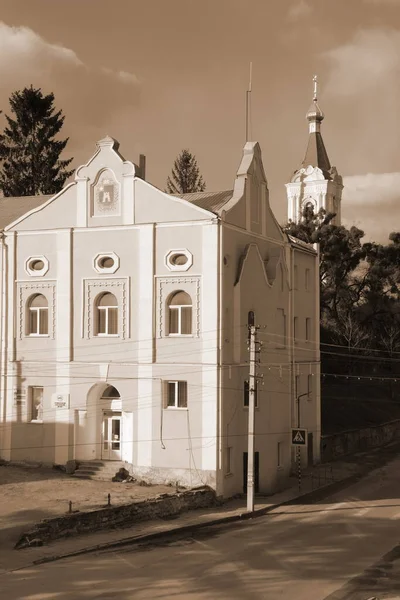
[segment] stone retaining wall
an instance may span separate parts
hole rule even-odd
[[[395,420],[379,425],[362,429],[345,431],[340,433],[323,436],[321,438],[321,462],[327,462],[343,456],[353,454],[374,447],[382,446],[392,441],[400,438],[400,420]]]
[[[207,488],[203,488],[174,494],[161,494],[155,498],[131,504],[105,508],[87,512],[77,512],[54,518],[44,520],[39,523],[31,530],[22,535],[15,546],[17,550],[25,547],[42,545],[49,541],[63,537],[113,528],[129,527],[134,523],[157,518],[168,518],[190,510],[215,506],[218,502],[214,490]]]

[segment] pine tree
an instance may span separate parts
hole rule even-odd
[[[188,149],[184,149],[177,158],[174,163],[171,176],[167,180],[167,192],[171,194],[181,194],[205,191],[206,185],[201,175],[200,175],[195,156],[191,154]]]
[[[61,129],[65,118],[60,111],[55,112],[54,101],[54,94],[43,95],[40,88],[36,89],[32,87],[13,92],[9,100],[13,118],[6,115],[7,125],[0,137],[0,159],[2,163],[2,171],[0,175],[0,189],[5,196],[22,196],[46,194],[54,194],[60,191],[73,170],[66,170],[72,159],[60,160],[60,155],[67,145],[69,137],[63,140],[54,139]]]

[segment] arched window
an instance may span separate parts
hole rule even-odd
[[[118,335],[118,303],[116,298],[113,294],[106,292],[99,296],[96,301],[97,317],[97,335],[103,336],[112,335]]]
[[[120,395],[118,391],[115,387],[110,385],[111,386],[107,386],[102,395],[102,399],[105,399],[120,398]]]
[[[169,335],[188,335],[192,334],[192,301],[190,295],[183,291],[177,291],[170,297],[169,306]]]
[[[48,300],[41,294],[36,294],[29,299],[28,304],[28,335],[33,336],[48,335]]]

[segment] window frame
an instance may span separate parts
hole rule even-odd
[[[243,408],[248,410],[249,408],[250,389],[249,380],[245,379],[243,383]],[[258,386],[258,382],[256,379],[255,392],[255,409],[259,409],[258,400],[258,392],[259,394]]]
[[[310,284],[311,272],[309,268],[306,268],[305,271],[305,289],[306,291],[310,291]]]
[[[287,316],[284,308],[277,308],[276,310],[277,318],[277,322],[279,325],[283,324],[283,334],[279,333],[276,336],[276,340],[275,344],[276,348],[283,349],[287,348]]]
[[[187,381],[183,380],[165,380],[165,399],[164,408],[168,410],[188,410],[188,388]],[[170,385],[174,383],[174,405],[170,404]],[[179,401],[180,388],[181,386],[184,393],[184,406],[179,406]]]
[[[191,295],[187,291],[183,290],[176,290],[169,295],[167,304],[168,316],[168,332],[167,337],[193,337],[193,301]],[[190,310],[190,333],[182,333],[182,312],[185,308]],[[192,304],[187,304],[175,305],[171,304],[174,297],[181,292],[185,293],[189,298]],[[178,332],[171,332],[171,311],[176,311],[178,315],[177,321],[178,325]]]
[[[118,299],[113,293],[109,291],[105,291],[100,293],[95,299],[96,321],[96,337],[112,337],[116,338],[120,337],[119,330],[119,306]],[[117,333],[109,333],[109,314],[111,310],[116,310],[116,321]],[[114,297],[117,305],[112,305],[100,306],[100,302],[103,297],[108,294]],[[100,316],[103,312],[105,314],[104,327],[105,331],[100,333]]]
[[[29,406],[28,409],[29,410],[28,417],[28,423],[43,423],[43,408],[44,390],[44,386],[29,386],[28,391]],[[33,413],[34,390],[41,390],[41,402],[38,406],[42,407],[36,411],[38,415],[39,415],[41,411],[41,418],[32,418]],[[35,409],[36,410],[36,406]]]
[[[27,299],[27,323],[26,325],[27,337],[49,337],[49,313],[48,298],[44,294],[39,292],[32,295]],[[47,306],[40,307],[30,306],[36,297],[41,296],[47,301]],[[46,333],[40,333],[41,325],[41,314],[45,315]],[[32,331],[32,321],[33,315],[35,315],[36,321],[36,331]]]
[[[310,317],[306,317],[305,322],[305,327],[306,331],[305,334],[305,338],[307,342],[311,341],[311,319]]]
[[[225,477],[233,475],[233,448],[232,446],[228,446],[226,447],[225,470]]]

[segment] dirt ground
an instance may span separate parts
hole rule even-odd
[[[69,508],[69,500],[73,503],[73,510],[89,510],[104,507],[107,503],[107,497],[110,492],[112,505],[118,505],[130,503],[150,498],[162,493],[173,493],[175,488],[168,486],[158,485],[142,487],[135,483],[126,483],[108,482],[77,479],[50,468],[0,465],[0,543],[7,538],[16,536],[27,528],[45,518],[56,516],[61,516],[67,513]]]

